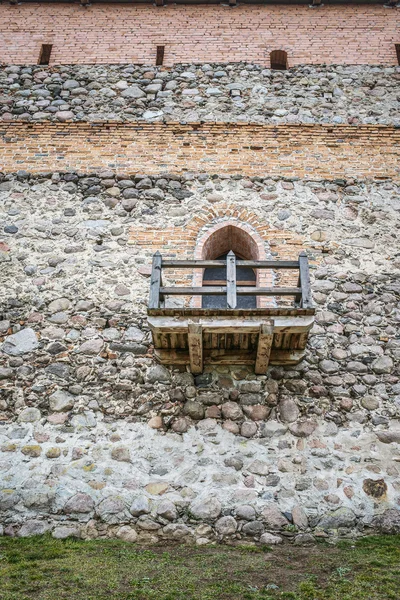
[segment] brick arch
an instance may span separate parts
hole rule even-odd
[[[195,260],[212,260],[231,250],[241,258],[249,260],[267,260],[266,242],[254,228],[247,223],[234,219],[224,219],[222,221],[206,226],[206,230],[199,234],[194,254]],[[263,270],[257,270],[256,275],[256,285],[260,287],[272,285],[273,275],[271,272]],[[193,287],[199,287],[202,285],[203,275],[203,269],[195,269],[193,279]],[[268,305],[268,300],[260,297],[257,300],[257,306],[260,307]],[[201,307],[201,297],[195,297],[192,304],[197,307]]]
[[[198,239],[195,250],[195,259],[213,259],[231,250],[245,259],[266,260],[265,242],[254,228],[246,223],[231,219],[233,220],[225,220],[214,224],[205,231]]]

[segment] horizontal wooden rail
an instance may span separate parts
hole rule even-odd
[[[227,286],[207,286],[205,287],[160,287],[160,294],[165,295],[225,295],[227,292]],[[272,296],[286,296],[297,295],[302,292],[300,287],[290,287],[286,288],[272,287],[267,288],[259,287],[237,287],[236,290],[238,295],[249,295]]]
[[[303,309],[313,308],[312,304],[308,258],[306,252],[301,252],[297,261],[285,261],[269,260],[265,261],[249,260],[237,260],[235,255],[231,250],[227,255],[226,260],[163,260],[160,253],[156,252],[153,259],[149,305],[149,309],[158,309],[165,296],[209,296],[213,295],[226,296],[226,309],[235,310],[237,306],[237,296],[268,296],[272,297],[289,296],[294,296],[294,306]],[[200,287],[163,287],[161,273],[163,268],[190,269],[203,268],[201,269],[226,267],[226,285],[213,285],[211,280],[207,284]],[[255,269],[295,269],[299,271],[297,287],[257,287],[248,282],[237,281],[237,267],[243,267]],[[195,346],[196,335],[193,331],[193,349]]]
[[[226,260],[162,260],[162,268],[217,268],[226,266]],[[265,269],[299,269],[299,261],[262,261],[240,260],[236,260],[236,265],[239,267],[245,267]]]

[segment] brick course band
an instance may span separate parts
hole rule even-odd
[[[169,125],[159,124],[90,124],[82,123],[48,124],[14,124],[3,124],[0,129],[0,151],[2,158],[1,170],[6,173],[22,169],[35,173],[72,170],[84,173],[110,168],[120,173],[130,173],[133,169],[146,174],[163,173],[204,172],[209,173],[303,177],[311,179],[352,178],[390,178],[398,180],[400,173],[400,129],[388,126],[360,126],[286,125],[210,124]]]
[[[289,67],[305,63],[322,64],[397,64],[395,43],[399,43],[400,12],[379,6],[326,6],[318,10],[312,10],[307,6],[264,6],[250,5],[237,7],[233,10],[226,6],[169,6],[161,8],[135,5],[95,5],[83,9],[78,5],[29,4],[20,6],[0,5],[0,46],[2,50],[2,61],[13,64],[37,64],[42,44],[54,44],[49,64],[138,63],[154,65],[156,61],[156,46],[165,45],[165,65],[177,63],[236,62],[247,61],[270,66],[270,51],[286,50]]]

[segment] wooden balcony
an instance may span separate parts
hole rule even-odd
[[[238,260],[231,251],[225,260],[165,260],[158,251],[153,258],[150,296],[148,310],[148,322],[152,333],[155,356],[160,363],[171,365],[189,365],[193,374],[201,373],[205,365],[233,365],[254,364],[256,374],[265,374],[269,364],[297,364],[303,358],[309,333],[314,321],[315,308],[312,303],[308,261],[306,253],[301,253],[297,261],[258,261]],[[226,268],[226,285],[204,285],[200,287],[163,287],[162,282],[162,269],[188,269],[192,271],[203,269],[220,269]],[[259,287],[252,285],[238,285],[236,278],[238,266],[258,270],[298,270],[297,287]],[[198,296],[215,296],[226,296],[226,308],[202,308],[190,306],[190,298]],[[273,301],[272,306],[253,308],[237,308],[238,296],[270,297]],[[183,296],[189,299],[188,306],[168,307],[165,300],[170,296]],[[284,303],[281,298],[293,301]]]

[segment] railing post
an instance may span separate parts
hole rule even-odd
[[[162,260],[162,256],[158,250],[153,256],[152,265],[151,280],[149,300],[149,308],[160,308],[160,296],[161,278]]]
[[[235,309],[237,304],[236,276],[236,257],[232,250],[227,254],[227,266],[226,270],[227,286],[227,309]]]
[[[310,278],[308,258],[306,252],[302,251],[299,255],[299,276],[301,291],[301,308],[310,308],[313,306],[311,292]]]

